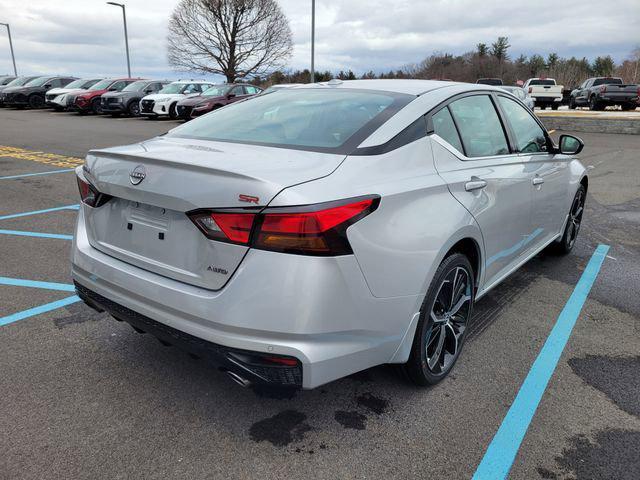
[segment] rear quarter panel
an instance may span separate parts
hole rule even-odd
[[[370,156],[349,156],[331,176],[286,189],[275,198],[270,205],[277,206],[309,204],[372,194],[381,195],[381,201],[377,210],[350,227],[346,233],[372,294],[376,297],[390,297],[424,295],[434,273],[447,251],[460,239],[471,236],[482,247],[482,238],[473,217],[453,198],[444,182],[434,168],[429,136],[388,153]]]

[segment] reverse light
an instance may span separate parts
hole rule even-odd
[[[188,215],[197,227],[210,239],[249,246],[258,249],[287,253],[321,256],[333,256],[351,254],[352,250],[346,235],[347,228],[376,209],[380,200],[378,196],[372,196],[333,202],[295,207],[281,207],[267,208],[261,211],[254,209],[229,210],[225,211],[190,211]]]

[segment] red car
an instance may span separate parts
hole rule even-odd
[[[185,120],[199,116],[228,104],[248,98],[261,92],[261,88],[252,85],[244,84],[224,84],[213,86],[206,90],[201,95],[186,98],[178,102],[176,110],[179,116]]]
[[[101,95],[107,92],[118,92],[125,88],[128,84],[141,79],[137,78],[121,78],[117,79],[105,79],[98,82],[84,92],[80,93],[75,97],[72,108],[80,114],[86,114],[91,111],[97,114],[102,113],[101,102]]]

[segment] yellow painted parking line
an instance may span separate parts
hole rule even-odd
[[[20,148],[0,145],[0,158],[11,158],[34,161],[39,163],[57,166],[61,167],[74,168],[83,164],[84,160],[80,158],[37,151],[32,151]]]

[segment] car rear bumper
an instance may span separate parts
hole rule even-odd
[[[598,95],[598,102],[602,104],[612,105],[631,104],[638,104],[639,100],[638,95],[618,94],[620,95],[612,94],[604,94]]]
[[[562,102],[562,97],[556,97],[532,96],[533,100],[538,103],[558,103]]]
[[[100,252],[89,244],[84,221],[84,213],[81,208],[72,250],[72,275],[75,282],[94,294],[162,325],[220,347],[294,357],[302,363],[302,388],[311,388],[379,364],[406,361],[403,355],[396,355],[416,319],[421,300],[417,295],[381,299],[373,297],[354,256],[326,257],[312,257],[255,250],[249,250],[244,260],[222,290],[212,291],[167,278],[131,265]]]

